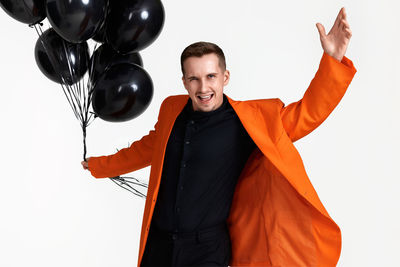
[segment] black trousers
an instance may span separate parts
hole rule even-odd
[[[151,226],[141,264],[141,267],[156,266],[201,266],[205,267],[212,266],[228,266],[231,256],[231,242],[228,229],[226,223],[221,224],[194,232],[178,233],[163,232],[153,226]]]

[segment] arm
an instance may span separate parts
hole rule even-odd
[[[114,177],[122,174],[127,173],[149,166],[151,162],[154,142],[157,129],[157,122],[154,127],[155,129],[150,131],[148,135],[144,136],[139,140],[132,143],[129,147],[121,149],[116,153],[112,155],[95,157],[90,157],[88,160],[88,168],[92,175],[96,178]]]
[[[350,39],[352,35],[346,17],[345,8],[341,8],[334,24],[327,36],[324,27],[319,23],[316,25],[318,29],[322,46],[324,51],[318,70],[301,100],[290,104],[285,107],[283,103],[280,113],[284,128],[293,142],[303,137],[312,131],[322,123],[339,103],[357,70],[355,69],[351,60],[344,56]]]
[[[114,177],[122,174],[127,173],[149,166],[151,163],[154,145],[158,129],[158,120],[154,127],[154,130],[149,131],[149,134],[145,135],[141,139],[134,142],[128,147],[120,150],[116,153],[112,155],[88,158],[88,168],[92,175],[96,178]],[[158,119],[160,118],[164,102],[162,102],[160,109]]]
[[[284,128],[293,142],[307,135],[321,124],[329,115],[341,100],[357,70],[355,69],[351,60],[344,56],[341,62],[330,56],[324,52],[317,72],[311,82],[302,99],[296,102],[292,103],[285,107],[283,103],[280,113]]]

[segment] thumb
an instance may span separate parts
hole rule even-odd
[[[322,38],[326,36],[325,30],[324,26],[320,23],[316,23],[316,26],[320,35],[320,38]]]

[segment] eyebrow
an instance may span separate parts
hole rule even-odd
[[[214,73],[208,73],[207,76],[211,74],[215,75],[219,74],[216,72],[212,72]],[[196,76],[191,76],[186,79],[198,78]]]

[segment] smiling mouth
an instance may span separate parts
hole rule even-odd
[[[198,100],[199,99],[201,103],[207,103],[213,98],[214,94],[209,94],[211,95],[203,96],[197,96]]]

